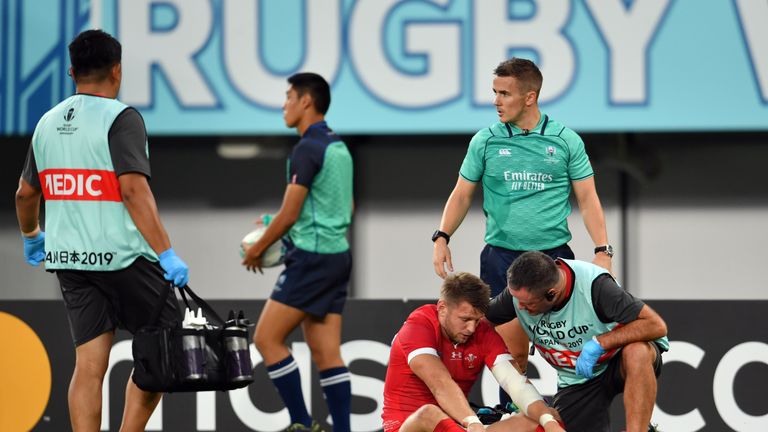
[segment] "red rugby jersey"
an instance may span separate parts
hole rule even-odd
[[[393,339],[384,388],[384,401],[382,417],[385,421],[391,419],[404,419],[423,405],[437,402],[426,384],[409,368],[408,361],[419,354],[428,354],[438,356],[454,379],[463,391],[467,395],[475,381],[479,378],[484,366],[491,368],[497,361],[508,361],[512,359],[502,339],[495,331],[491,324],[484,320],[479,323],[475,332],[466,343],[455,345],[441,333],[436,304],[422,306],[411,313],[402,327]]]

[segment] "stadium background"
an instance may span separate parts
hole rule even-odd
[[[490,91],[491,68],[508,54],[531,56],[540,63],[545,78],[541,109],[581,133],[591,157],[612,243],[618,249],[614,270],[626,288],[654,304],[669,323],[673,350],[668,357],[655,417],[667,431],[768,430],[768,412],[757,390],[768,382],[768,327],[760,322],[768,305],[762,271],[768,237],[768,186],[763,174],[768,151],[768,4],[758,0],[603,1],[449,1],[313,0],[302,1],[2,0],[0,4],[0,143],[5,151],[0,176],[6,198],[0,210],[0,306],[5,342],[39,338],[49,358],[37,371],[48,368],[53,387],[26,419],[37,430],[60,430],[66,423],[65,395],[72,359],[56,278],[23,262],[12,197],[34,125],[41,114],[73,91],[66,73],[66,43],[81,29],[94,25],[114,33],[124,44],[124,83],[121,99],[138,107],[147,121],[154,176],[151,183],[176,250],[190,264],[193,285],[204,297],[245,304],[255,317],[279,270],[256,277],[240,268],[236,245],[259,213],[277,210],[283,192],[284,159],[297,137],[283,126],[280,110],[287,75],[304,69],[322,72],[332,83],[334,100],[327,120],[344,137],[355,158],[356,213],[351,233],[355,261],[350,308],[366,312],[346,321],[361,332],[348,341],[387,343],[412,304],[382,300],[435,298],[439,281],[432,271],[429,236],[436,226],[472,133],[495,120]],[[185,428],[174,419],[185,418],[182,406],[170,398],[153,430],[275,430],[278,420],[257,420],[263,427],[227,424],[230,412],[217,405],[214,417]],[[485,221],[478,201],[452,242],[456,268],[477,272]],[[363,361],[352,389],[375,389],[387,358]],[[576,209],[570,219],[577,258],[589,259],[592,247]],[[0,425],[17,425],[19,401],[1,384]],[[9,380],[15,368],[27,367],[22,350],[3,344],[2,380]],[[379,400],[355,398],[359,430],[371,430]],[[113,395],[122,389],[125,373],[111,385]]]

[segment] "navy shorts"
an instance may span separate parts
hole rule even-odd
[[[584,383],[558,389],[551,405],[558,410],[569,432],[610,432],[610,406],[616,395],[623,393],[624,389],[624,380],[621,374],[621,366],[622,350],[617,355],[609,361],[608,366],[603,373]],[[653,365],[656,378],[660,375],[662,367],[661,350],[655,342],[649,342],[656,352],[656,358]]]
[[[170,286],[163,276],[164,272],[158,263],[139,257],[124,270],[110,271],[56,270],[66,308],[72,336],[75,346],[81,345],[106,332],[111,332],[118,328],[123,328],[133,334],[144,325],[157,304],[159,297],[163,290],[169,290]],[[167,297],[166,304],[159,317],[159,324],[169,324],[179,320],[179,315],[175,293],[171,292]]]
[[[323,317],[329,313],[341,314],[345,305],[352,264],[351,252],[347,251],[339,253],[329,254],[313,253],[299,249],[289,243],[285,258],[285,269],[280,275],[274,287],[270,299],[298,309],[317,317]]]
[[[501,247],[486,244],[480,256],[481,265],[480,278],[491,287],[491,297],[494,297],[503,291],[507,285],[507,270],[515,259],[526,251],[515,250],[511,250]],[[540,251],[554,258],[574,259],[574,254],[568,244],[564,244],[555,248]]]

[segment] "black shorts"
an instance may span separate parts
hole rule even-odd
[[[274,287],[270,299],[301,310],[316,317],[323,317],[329,313],[342,313],[347,297],[347,289],[351,272],[352,260],[350,251],[330,254],[313,253],[299,249],[289,243],[285,258],[285,269],[280,275]]]
[[[122,328],[134,333],[143,326],[156,305],[161,292],[171,288],[163,276],[164,272],[158,263],[139,257],[127,268],[115,271],[56,270],[60,284],[63,298],[67,311],[72,337],[75,345],[79,346],[106,332],[113,331],[117,328]],[[169,324],[179,320],[175,293],[170,292],[158,323]]]
[[[494,297],[500,293],[506,288],[507,284],[506,274],[508,269],[514,260],[526,251],[518,250],[511,250],[501,247],[486,244],[480,255],[481,270],[480,271],[480,278],[491,287],[491,297]],[[573,259],[575,255],[567,243],[555,248],[540,251],[554,258],[560,258]]]
[[[553,399],[552,406],[558,410],[569,432],[610,432],[610,406],[615,396],[624,392],[624,380],[621,374],[621,360],[623,351],[619,351],[617,355],[609,361],[608,366],[602,374],[584,383],[558,389],[557,393]],[[660,375],[662,367],[661,351],[656,343],[650,342],[656,352],[656,358],[654,362],[654,370],[656,377]]]

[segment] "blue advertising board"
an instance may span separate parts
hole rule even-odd
[[[491,87],[493,67],[509,56],[529,57],[540,65],[545,79],[539,102],[544,112],[580,132],[657,131],[768,130],[768,3],[760,0],[477,0],[0,0],[0,135],[30,135],[40,115],[75,89],[68,76],[67,43],[81,30],[97,26],[115,35],[123,43],[123,83],[120,99],[142,111],[151,135],[244,135],[289,133],[283,125],[281,108],[287,86],[285,78],[298,71],[315,71],[332,83],[333,101],[328,119],[338,132],[366,134],[424,133],[470,133],[495,121]]]

